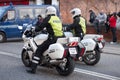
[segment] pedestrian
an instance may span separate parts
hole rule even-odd
[[[106,21],[107,17],[108,16],[104,13],[103,9],[97,16],[96,18],[97,26],[95,26],[97,31],[97,34],[101,34],[102,33],[102,29],[104,29],[101,27],[105,26]]]
[[[33,57],[31,64],[31,68],[27,70],[27,72],[32,73],[36,73],[36,69],[38,64],[41,64],[44,51],[46,51],[48,49],[49,45],[54,44],[52,43],[56,43],[57,39],[57,38],[65,36],[63,34],[62,27],[62,23],[59,18],[56,14],[56,8],[52,6],[48,6],[46,9],[46,14],[47,16],[46,17],[41,24],[35,27],[35,31],[37,32],[43,30],[45,27],[47,31],[49,35],[48,34],[48,39],[44,41],[41,45],[38,45],[38,47]]]
[[[86,33],[86,21],[81,15],[81,10],[79,8],[75,8],[71,10],[70,13],[72,14],[73,22],[72,24],[67,27],[67,30],[73,30],[73,32],[74,36],[79,37],[80,37],[81,41],[83,38],[83,37]]]
[[[95,29],[97,34],[99,34],[99,21],[96,17],[93,23],[93,25]]]
[[[120,30],[120,12],[118,12],[117,15],[118,16],[117,21],[116,28]]]
[[[117,14],[117,15],[120,19],[120,10]]]
[[[89,21],[92,25],[96,17],[96,15],[93,10],[89,10],[90,16]]]
[[[111,40],[110,44],[116,44],[117,41],[116,28],[117,16],[115,11],[111,17],[110,17],[109,21],[110,27],[112,34],[112,42]]]
[[[38,15],[37,19],[36,26],[41,24],[43,21],[43,19],[41,15]]]
[[[112,13],[110,12],[108,12],[107,17],[105,24],[105,33],[109,33],[108,32],[110,29],[109,20],[112,15]]]

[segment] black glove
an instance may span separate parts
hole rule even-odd
[[[32,34],[32,32],[28,30],[26,30],[24,34],[25,35],[28,37],[30,37]]]

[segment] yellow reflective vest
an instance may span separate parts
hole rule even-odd
[[[48,22],[52,27],[53,31],[55,36],[63,36],[62,25],[62,24],[60,20],[57,16],[51,16],[50,20]]]
[[[80,22],[79,23],[81,26],[84,34],[86,34],[86,26],[85,19],[82,17],[80,17]]]

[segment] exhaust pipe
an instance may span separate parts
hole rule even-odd
[[[63,60],[50,60],[50,63],[54,65],[57,65],[61,63],[66,63],[68,61],[65,59],[61,59]]]

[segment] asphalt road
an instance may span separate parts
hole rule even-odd
[[[57,73],[55,69],[51,69],[39,67],[37,71],[37,74],[30,74],[26,73],[26,68],[21,61],[20,56],[23,45],[23,42],[21,41],[11,41],[4,43],[0,43],[0,79],[3,80],[35,80],[120,80],[120,70],[119,72],[120,64],[120,55],[108,54],[106,54],[102,53],[100,61],[97,65],[93,66],[89,66],[85,64],[80,62],[76,62],[76,67],[74,73],[69,76],[65,77],[61,76]]]

